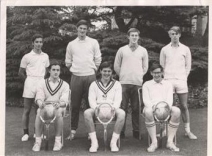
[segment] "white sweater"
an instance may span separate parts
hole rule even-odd
[[[167,79],[178,79],[187,81],[187,78],[190,72],[191,68],[191,54],[190,49],[186,46],[180,43],[179,42],[179,47],[172,47],[170,42],[170,44],[169,44],[162,48],[160,55],[160,63],[161,65],[164,69],[164,78]]]
[[[56,87],[55,86],[51,86],[51,82],[50,84],[49,79],[45,79],[45,81],[43,81],[38,85],[37,92],[36,96],[35,101],[39,100],[44,101],[48,101],[61,102],[65,102],[67,106],[68,102],[69,92],[69,87],[68,83],[60,79],[59,80]]]
[[[112,104],[114,108],[119,108],[122,100],[122,88],[120,82],[119,82],[115,80],[111,80],[106,87],[104,86],[103,85],[100,80],[95,80],[97,81],[92,82],[89,89],[89,97],[88,95],[89,103],[90,107],[94,109],[96,108],[98,104],[104,103],[108,103]]]
[[[75,75],[78,76],[86,76],[95,74],[95,71],[97,71],[97,66],[99,66],[101,62],[101,54],[100,50],[99,45],[96,39],[93,39],[87,36],[86,36],[85,40],[81,40],[78,38],[70,42],[69,43],[66,50],[66,57],[65,62],[67,66],[70,65],[71,65],[70,71]]]
[[[147,72],[148,68],[148,55],[147,51],[144,47],[138,46],[138,48],[134,51],[132,51],[129,47],[129,45],[124,45],[126,46],[121,47],[118,51],[115,58],[114,67],[115,72],[119,75],[119,79],[121,84],[130,84],[135,85],[142,86],[143,81],[143,77],[146,72]]]

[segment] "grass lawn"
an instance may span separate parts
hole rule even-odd
[[[110,152],[109,141],[111,137],[113,126],[109,124],[108,131],[108,147],[106,152],[104,151],[103,132],[103,128],[101,125],[97,126],[97,135],[99,143],[99,148],[97,153],[91,154],[88,151],[90,143],[87,139],[87,135],[82,112],[81,111],[80,118],[79,127],[77,131],[76,139],[71,141],[65,140],[63,149],[59,152],[54,152],[52,151],[54,140],[54,129],[52,125],[50,128],[50,132],[49,151],[44,151],[44,141],[40,152],[34,152],[31,150],[35,139],[32,138],[34,125],[34,121],[35,115],[33,109],[31,113],[30,126],[30,137],[29,141],[25,142],[21,142],[21,137],[23,133],[21,119],[23,108],[11,107],[6,107],[6,113],[5,150],[5,155],[10,156],[53,156],[55,155],[60,156],[73,155],[71,156],[82,155],[92,155],[96,156],[103,155],[125,155],[123,156],[136,155],[144,156],[148,155],[153,156],[157,155],[164,156],[206,156],[207,154],[207,108],[199,109],[190,109],[191,123],[191,128],[193,133],[197,135],[198,139],[196,140],[190,140],[184,136],[184,127],[182,121],[177,133],[177,145],[180,149],[180,152],[173,152],[165,148],[165,144],[162,148],[153,153],[149,153],[146,151],[147,145],[147,133],[145,127],[142,129],[142,133],[143,139],[141,140],[134,139],[132,136],[131,120],[131,116],[128,114],[127,125],[126,138],[121,140],[121,148],[118,153],[114,153]],[[68,134],[68,118],[65,118],[65,124],[64,128],[65,138]]]

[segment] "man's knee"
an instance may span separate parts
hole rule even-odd
[[[183,112],[187,110],[188,110],[188,108],[187,103],[181,103],[180,108],[182,112],[183,110]]]
[[[118,108],[117,110],[116,108],[116,113],[117,119],[121,120],[125,120],[125,111],[122,109]]]
[[[171,116],[177,118],[179,118],[181,114],[181,112],[179,108],[175,106],[172,106],[171,112]]]
[[[84,118],[87,120],[91,120],[93,118],[94,114],[94,110],[90,108],[90,109],[85,110],[84,113]]]
[[[144,107],[144,112],[145,116],[153,116],[153,111],[151,107],[146,107],[145,109]]]
[[[155,119],[153,117],[153,111],[151,107],[145,107],[144,110],[144,114],[146,119],[151,120]]]
[[[62,117],[64,113],[65,109],[66,108],[59,108],[57,109],[56,110],[56,115],[57,119],[58,117]]]
[[[31,110],[31,107],[29,106],[25,107],[24,108],[24,112],[22,112],[26,115],[29,115]]]

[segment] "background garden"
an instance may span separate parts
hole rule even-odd
[[[19,6],[13,7],[7,7],[7,32],[6,77],[6,106],[22,106],[22,99],[23,83],[18,76],[18,72],[22,56],[29,52],[32,47],[31,38],[33,34],[40,33],[44,35],[44,42],[43,51],[47,53],[52,61],[54,58],[63,64],[61,77],[69,83],[71,74],[66,67],[64,61],[65,59],[66,47],[69,42],[77,37],[75,24],[81,19],[85,19],[89,21],[91,25],[88,35],[98,40],[100,45],[103,61],[109,61],[113,62],[117,51],[120,47],[128,43],[126,32],[131,27],[136,27],[141,31],[139,44],[143,46],[148,50],[149,58],[149,64],[159,60],[159,54],[162,47],[170,42],[167,31],[172,25],[179,25],[182,29],[182,33],[181,42],[190,47],[192,55],[192,70],[188,78],[189,90],[189,107],[198,108],[207,106],[208,70],[208,7],[200,6],[113,6],[44,6]],[[144,81],[151,79],[149,72],[144,77]],[[113,76],[118,79],[116,75]]]

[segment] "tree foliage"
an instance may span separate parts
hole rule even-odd
[[[207,7],[194,7],[190,6],[182,7],[170,7],[164,6],[158,7],[118,6],[54,6],[33,6],[25,7],[21,6],[17,7],[7,7],[7,40],[6,83],[7,96],[21,97],[23,87],[23,83],[18,76],[18,70],[20,65],[20,61],[23,55],[31,51],[32,47],[31,36],[38,32],[44,35],[44,42],[43,51],[47,53],[52,61],[55,59],[62,63],[62,72],[61,76],[65,81],[70,81],[70,73],[64,63],[67,43],[77,37],[76,24],[80,19],[87,19],[91,24],[88,35],[98,40],[100,45],[103,61],[109,61],[113,62],[117,51],[122,46],[128,44],[128,40],[126,32],[133,23],[141,32],[141,37],[138,43],[147,49],[149,56],[149,64],[155,61],[158,61],[161,48],[170,41],[166,31],[171,26],[176,24],[185,27],[190,25],[190,18],[195,14],[204,14],[208,12]],[[190,46],[193,60],[192,65],[192,70],[188,80],[190,85],[197,84],[204,84],[207,82],[208,66],[208,47]],[[114,16],[119,29],[111,30],[111,20]],[[96,29],[95,23],[100,21],[106,21],[106,23],[102,29]],[[149,71],[144,77],[145,82],[151,78]],[[188,37],[182,35],[182,42],[188,40]],[[123,20],[128,19],[128,22]]]

